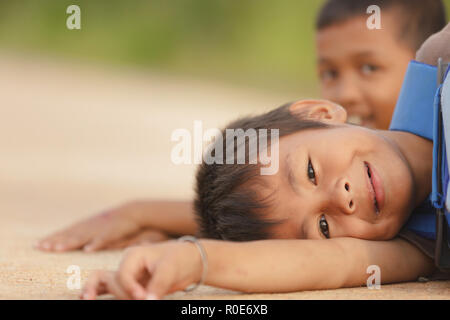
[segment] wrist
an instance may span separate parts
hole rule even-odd
[[[187,270],[187,277],[189,285],[184,291],[190,291],[201,285],[205,283],[207,272],[208,274],[208,259],[207,254],[202,242],[200,242],[197,238],[190,236],[184,236],[178,239],[178,241],[181,241],[184,247],[183,249],[184,255],[183,264],[190,266],[184,270]]]
[[[203,267],[202,258],[200,253],[198,249],[194,243],[186,243],[190,248],[189,259],[192,263],[191,273],[190,278],[192,284],[198,284],[201,282],[203,273],[204,272]]]

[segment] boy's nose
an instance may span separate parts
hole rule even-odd
[[[371,111],[364,102],[364,99],[360,89],[356,83],[358,80],[348,75],[347,75],[340,80],[336,87],[334,94],[334,99],[330,99],[342,105],[347,111],[351,115],[358,116],[362,118],[366,118],[370,116]]]
[[[339,179],[334,187],[334,193],[332,197],[332,201],[334,202],[334,206],[344,213],[350,215],[354,213],[356,206],[354,200],[354,196],[352,186],[349,180],[344,178]]]
[[[345,107],[351,107],[357,104],[361,100],[360,91],[356,83],[357,80],[355,76],[347,74],[343,74],[337,83],[335,89],[334,93],[336,101],[341,104]]]

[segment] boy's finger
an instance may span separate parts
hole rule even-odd
[[[116,280],[116,275],[113,273],[111,273],[106,276],[106,285],[108,293],[110,293],[116,297],[116,299],[123,300],[129,300],[134,298],[134,297],[130,295],[121,287],[120,283]]]
[[[53,246],[53,244],[59,240],[62,236],[61,232],[57,232],[39,240],[34,244],[34,248],[48,251],[46,250],[52,250]]]
[[[56,251],[63,252],[61,251],[75,250],[81,248],[89,239],[85,236],[81,236],[73,235],[75,236],[70,236],[66,238],[64,238],[53,244],[53,249]]]
[[[105,235],[100,235],[98,236],[97,236],[89,242],[88,243],[84,245],[83,250],[87,252],[91,252],[99,250],[105,248],[107,244],[111,241],[111,238],[109,236]]]
[[[148,273],[148,270],[144,270],[145,266],[136,267],[132,269],[125,267],[120,267],[117,275],[117,279],[119,283],[126,293],[132,297],[136,299],[146,299],[146,292],[143,286],[139,283],[137,279],[140,278],[140,274]]]
[[[84,230],[80,230],[79,226],[75,226],[68,229],[61,231],[55,233],[42,239],[35,244],[35,248],[47,251],[64,251],[78,249],[82,247],[90,238],[90,234]]]
[[[107,293],[107,289],[105,276],[105,272],[103,271],[94,271],[89,277],[84,286],[82,291],[81,298],[85,300],[93,300],[99,295]]]
[[[120,272],[117,278],[117,279],[120,285],[126,293],[135,299],[145,299],[146,295],[144,287],[137,281],[135,275],[130,273],[124,273]]]
[[[173,285],[175,280],[175,273],[173,268],[171,264],[162,262],[157,265],[153,272],[150,280],[147,287],[147,300],[157,300],[162,298],[169,293],[170,289]]]

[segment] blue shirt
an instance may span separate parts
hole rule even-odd
[[[409,132],[427,139],[433,141],[433,153],[432,192],[424,202],[413,211],[405,227],[422,237],[429,239],[436,239],[436,217],[434,208],[442,208],[445,204],[445,200],[447,196],[448,176],[448,168],[445,144],[445,134],[442,135],[442,168],[441,172],[437,172],[438,149],[438,129],[437,124],[439,111],[441,107],[441,101],[440,92],[437,87],[437,68],[433,66],[413,61],[409,65],[389,129]],[[443,194],[437,192],[437,180],[442,178]],[[448,221],[450,222],[450,214],[446,209],[445,213]],[[447,121],[447,126],[450,126],[450,122]]]

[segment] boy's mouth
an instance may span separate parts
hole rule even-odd
[[[378,216],[380,212],[384,203],[384,192],[381,181],[380,177],[376,171],[368,162],[364,162],[367,174],[368,180],[368,186],[370,197],[373,201],[374,206],[376,215],[377,214]]]
[[[371,128],[376,128],[376,124],[373,117],[362,117],[358,115],[349,115],[347,119],[347,123],[355,125],[368,127]]]

